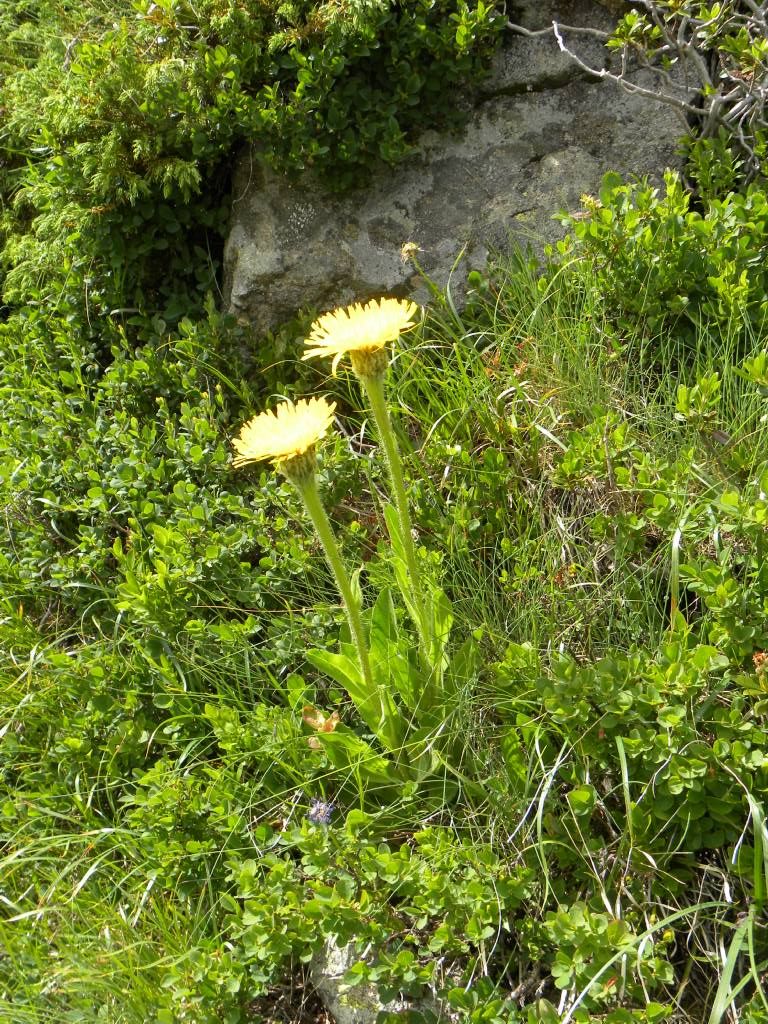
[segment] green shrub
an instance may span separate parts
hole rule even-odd
[[[704,325],[727,333],[742,326],[760,334],[768,323],[768,195],[754,184],[742,192],[731,192],[721,199],[707,199],[702,213],[692,208],[692,197],[674,172],[666,173],[664,194],[647,184],[624,184],[617,174],[606,174],[598,198],[584,197],[584,214],[561,217],[572,233],[557,246],[558,262],[573,257],[586,259],[597,276],[606,312],[625,324],[643,323],[650,334],[661,328]]]
[[[122,9],[99,3],[32,11],[20,2],[5,17],[14,44],[1,99],[5,110],[5,149],[19,166],[5,173],[3,191],[13,196],[13,215],[6,213],[6,303],[59,302],[62,287],[95,319],[117,308],[162,315],[168,322],[196,315],[216,273],[226,220],[227,168],[239,146],[252,144],[280,171],[317,170],[323,179],[343,187],[356,182],[375,162],[400,160],[409,152],[409,135],[421,124],[456,124],[453,86],[482,71],[503,25],[499,13],[481,0],[415,0],[401,5],[385,0],[353,0],[344,4],[245,0],[238,3],[139,0]],[[37,32],[36,59],[28,56]]]
[[[231,863],[236,883],[236,898],[231,901],[230,933],[242,952],[252,984],[258,987],[269,981],[269,972],[291,953],[306,960],[332,935],[342,944],[353,940],[360,950],[372,943],[380,969],[359,962],[347,975],[351,986],[367,980],[380,980],[390,996],[404,987],[405,976],[423,957],[426,963],[436,956],[469,957],[503,928],[507,915],[518,908],[530,885],[530,872],[506,865],[488,846],[461,839],[448,829],[432,827],[416,832],[407,843],[385,843],[376,838],[376,821],[354,811],[343,826],[330,831],[305,824],[279,837],[262,828],[259,839],[265,850],[258,857]],[[433,968],[410,979],[416,995],[431,979]]]

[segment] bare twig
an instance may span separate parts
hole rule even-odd
[[[610,37],[610,33],[590,27],[580,26],[570,26],[562,25],[561,28],[565,31],[583,35],[587,35],[598,39],[601,41],[607,41]],[[511,22],[507,22],[507,27],[509,30],[526,37],[538,37],[548,35],[553,33],[554,24],[540,29],[531,30]]]
[[[586,64],[580,57],[567,47],[562,37],[560,27],[557,22],[553,22],[553,28],[555,37],[562,52],[569,56],[580,68],[591,75],[618,85],[628,92],[644,96],[650,99],[670,105],[682,112],[697,115],[701,112],[699,108],[673,95],[658,92],[654,90],[640,86],[621,75],[612,74],[607,68],[597,69],[593,68]]]
[[[700,138],[714,138],[724,128],[744,161],[743,170],[747,181],[762,171],[756,148],[756,133],[768,132],[768,62],[758,48],[749,46],[768,37],[768,0],[733,0],[717,8],[715,14],[705,19],[700,17],[701,7],[687,0],[639,0],[647,12],[647,24],[654,32],[652,45],[628,41],[622,46],[617,69],[592,67],[564,41],[564,33],[581,33],[604,39],[606,34],[593,29],[582,29],[553,22],[551,28],[532,30],[510,24],[511,29],[527,36],[542,36],[552,31],[559,47],[584,73],[619,86],[628,92],[671,106],[686,118],[688,128],[694,128]],[[657,89],[640,85],[630,77],[636,69],[645,69],[661,77]],[[671,79],[675,68],[684,73],[684,84]],[[734,40],[745,40],[743,56],[734,47]]]

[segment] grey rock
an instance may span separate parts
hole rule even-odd
[[[269,169],[254,150],[245,153],[236,167],[231,229],[225,248],[225,301],[230,310],[261,333],[292,317],[300,307],[324,309],[385,294],[426,301],[430,295],[413,266],[399,258],[403,242],[417,242],[421,267],[441,287],[447,284],[460,302],[470,268],[483,266],[490,252],[507,250],[512,242],[540,246],[561,236],[564,230],[552,217],[561,209],[577,210],[582,193],[595,193],[606,170],[659,180],[665,167],[679,163],[676,151],[683,125],[674,109],[585,74],[560,50],[551,34],[531,38],[513,35],[496,58],[490,75],[475,92],[457,100],[471,106],[469,121],[458,135],[424,131],[406,163],[374,172],[366,186],[340,196],[326,190],[310,175],[291,181]],[[613,22],[605,8],[589,0],[526,0],[513,6],[510,16],[516,23],[535,30],[557,21],[608,30]],[[597,38],[573,34],[566,39],[591,67],[603,68],[610,57]],[[654,81],[637,76],[634,81],[652,88]]]

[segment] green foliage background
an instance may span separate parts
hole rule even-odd
[[[493,6],[456,0],[305,2],[186,0],[34,4],[21,1],[5,5],[0,22],[4,40],[3,133],[6,155],[1,189],[8,198],[5,219],[6,302],[87,303],[91,321],[125,308],[130,316],[159,314],[169,323],[200,312],[205,294],[214,286],[221,239],[227,220],[227,171],[237,147],[254,144],[279,169],[296,172],[311,166],[341,188],[355,182],[375,161],[395,162],[409,152],[408,134],[421,123],[456,124],[456,104],[446,102],[454,85],[480,73],[499,37],[502,19]]]
[[[229,437],[272,397],[331,390],[347,428],[323,446],[319,483],[347,557],[370,600],[395,577],[380,504],[385,475],[354,386],[300,363],[306,318],[261,339],[217,311],[215,284],[227,202],[225,165],[238,145],[254,142],[284,171],[310,167],[349,184],[375,160],[401,158],[418,123],[453,124],[449,85],[480,71],[500,33],[501,15],[480,3],[77,3],[16,1],[1,9],[3,320],[0,324],[0,672],[0,1020],[169,1024],[304,1020],[317,1014],[306,965],[326,940],[357,941],[360,958],[345,980],[415,997],[434,989],[461,1021],[514,1024],[765,1021],[768,745],[768,579],[764,555],[768,517],[768,347],[766,339],[768,204],[763,182],[735,192],[727,163],[694,199],[671,173],[660,187],[608,178],[540,266],[518,253],[472,276],[470,302],[460,314],[438,293],[421,328],[398,346],[389,392],[407,458],[422,570],[447,592],[455,613],[451,655],[473,648],[429,764],[394,786],[379,748],[342,689],[306,658],[309,648],[335,650],[344,625],[338,598],[293,490],[270,471],[231,472]],[[339,740],[312,747],[304,707],[340,712]],[[315,801],[336,807],[318,824]],[[408,623],[401,607],[394,614],[408,644]]]

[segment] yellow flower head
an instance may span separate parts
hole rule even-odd
[[[384,298],[363,305],[359,303],[327,313],[313,323],[310,335],[306,342],[307,346],[316,345],[306,352],[302,359],[307,359],[317,356],[333,356],[332,372],[335,374],[340,359],[349,352],[355,369],[355,356],[375,353],[384,348],[388,343],[397,339],[402,332],[414,326],[418,307],[415,303],[403,300]]]
[[[414,260],[418,253],[423,251],[416,242],[408,241],[401,246],[400,253],[401,263],[406,264]]]
[[[301,399],[294,405],[291,401],[282,402],[275,411],[269,410],[259,414],[242,426],[239,436],[231,442],[237,453],[232,463],[237,467],[264,460],[271,460],[278,468],[285,469],[284,464],[308,453],[330,428],[336,406],[323,398]]]

